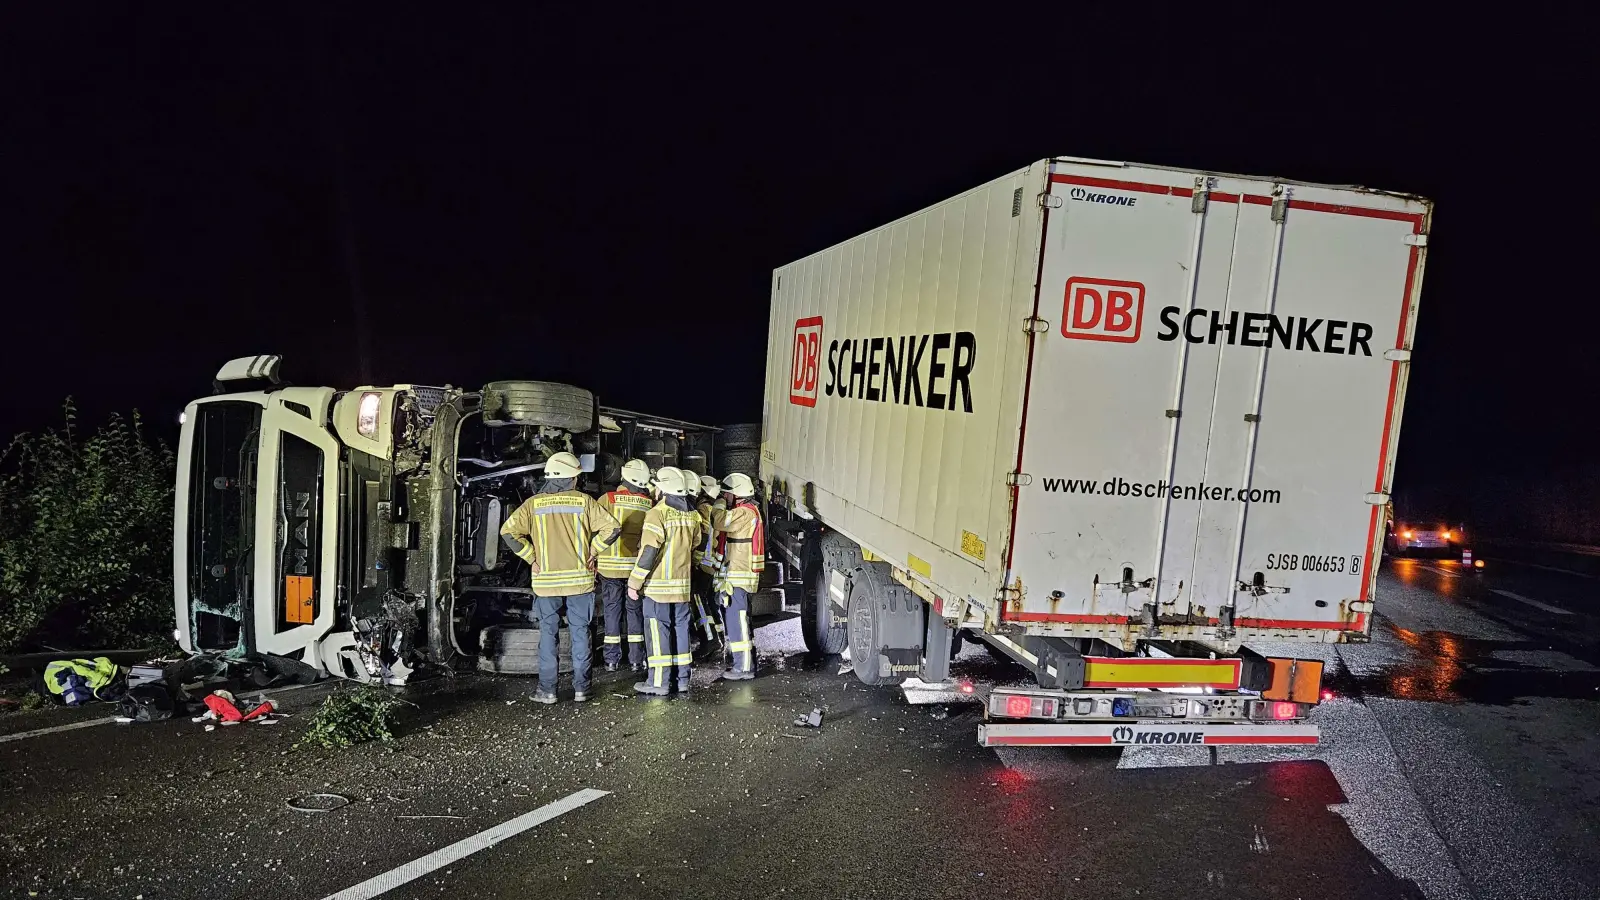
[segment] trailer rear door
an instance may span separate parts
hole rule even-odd
[[[1051,323],[1034,345],[1019,471],[1007,619],[1068,625],[1070,633],[1125,637],[1143,616],[1155,616],[1167,638],[1210,636],[1232,602],[1240,629],[1362,630],[1379,533],[1380,494],[1386,493],[1405,364],[1386,351],[1408,348],[1426,206],[1419,201],[1366,192],[1148,169],[1055,165],[1039,290],[1039,316]]]

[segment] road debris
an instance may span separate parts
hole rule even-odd
[[[820,728],[823,716],[823,712],[821,708],[814,708],[810,713],[798,717],[794,720],[793,725],[803,727]]]

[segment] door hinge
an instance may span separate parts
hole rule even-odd
[[[1048,192],[1043,192],[1038,195],[1038,202],[1040,207],[1048,209],[1060,208],[1064,203],[1064,199],[1059,196],[1052,195]]]
[[[1260,423],[1260,415],[1253,413],[1245,413],[1242,420],[1248,423]]]
[[[1379,506],[1380,505],[1386,505],[1390,499],[1390,494],[1381,492],[1373,492],[1365,494],[1364,502],[1369,505]]]
[[[1408,234],[1403,237],[1403,243],[1409,246],[1424,247],[1428,246],[1428,234]]]
[[[1291,188],[1279,186],[1274,192],[1271,208],[1271,222],[1281,224],[1285,222],[1292,192]]]
[[[1025,333],[1043,333],[1049,330],[1050,324],[1048,320],[1035,316],[1029,316],[1024,319],[1024,326]]]
[[[1202,176],[1196,178],[1191,203],[1191,213],[1200,214],[1206,211],[1209,200],[1209,191],[1215,184],[1216,178]]]
[[[1006,484],[1010,486],[1026,486],[1031,484],[1032,479],[1030,474],[1022,473],[1008,473],[1006,477]]]
[[[1181,417],[1181,409],[1167,409],[1164,415],[1168,418],[1172,418],[1176,419]]]
[[[1397,362],[1410,361],[1412,352],[1408,349],[1398,348],[1392,348],[1384,351],[1383,356],[1384,360]]]

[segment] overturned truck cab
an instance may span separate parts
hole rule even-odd
[[[544,461],[556,452],[575,452],[585,464],[580,487],[593,493],[615,486],[627,457],[708,472],[716,428],[599,407],[589,390],[538,381],[495,381],[478,390],[405,384],[345,389],[289,386],[278,377],[279,357],[261,356],[230,361],[216,376],[215,395],[190,402],[183,414],[178,461],[173,553],[176,637],[183,650],[237,659],[275,657],[298,661],[322,673],[355,680],[403,683],[419,670],[440,671],[476,665],[484,636],[501,627],[525,627],[531,595],[527,565],[499,546],[499,526],[542,482]]]

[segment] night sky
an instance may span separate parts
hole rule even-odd
[[[1194,16],[1167,19],[1152,8],[1098,18],[1038,4],[1025,13],[944,19],[934,5],[870,19],[789,5],[785,18],[670,11],[639,15],[608,3],[600,14],[462,10],[453,5],[359,7],[8,4],[0,17],[0,254],[6,315],[0,436],[53,423],[68,393],[89,418],[136,407],[170,436],[178,410],[229,357],[278,351],[293,382],[351,387],[365,381],[476,384],[506,376],[570,381],[596,390],[603,402],[713,423],[759,419],[771,269],[1047,155],[1086,156],[1421,192],[1437,201],[1397,483],[1438,503],[1465,503],[1484,484],[1557,486],[1595,471],[1596,207],[1581,187],[1594,145],[1579,138],[1594,114],[1596,82],[1586,20],[1546,16],[1484,21],[1329,6],[1324,18],[1241,25]],[[693,343],[719,364],[655,375],[649,366]],[[655,345],[626,361],[623,338]]]

